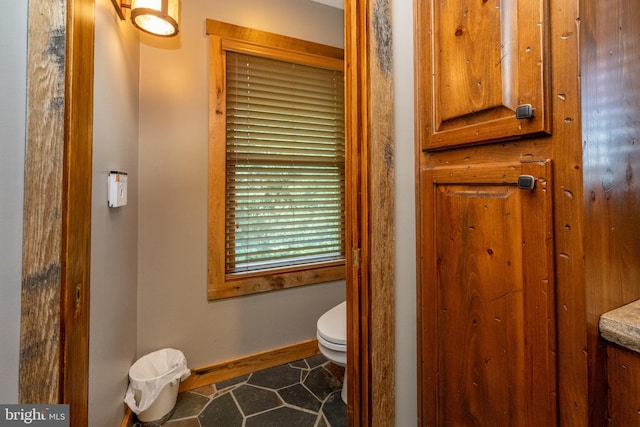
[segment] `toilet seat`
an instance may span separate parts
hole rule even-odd
[[[317,337],[319,342],[324,346],[332,350],[346,352],[346,301],[329,310],[320,317],[317,322]]]
[[[334,343],[331,342],[326,340],[318,333],[316,336],[319,344],[326,348],[327,348],[336,352],[345,352],[346,354],[346,345],[342,345]]]
[[[320,317],[317,322],[317,329],[318,349],[328,360],[340,366],[347,366],[346,322],[346,301],[329,310]],[[347,376],[345,375],[343,381],[341,393],[341,398],[346,405],[347,403]]]

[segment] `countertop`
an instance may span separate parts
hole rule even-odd
[[[600,317],[599,324],[600,333],[603,338],[633,351],[640,353],[640,300],[638,300],[605,313]]]

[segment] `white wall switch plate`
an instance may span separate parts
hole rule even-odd
[[[127,204],[127,173],[119,171],[111,171],[108,176],[108,207],[119,207]]]

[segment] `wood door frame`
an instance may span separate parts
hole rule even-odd
[[[65,0],[58,2],[31,0],[29,7],[29,33],[26,160],[25,167],[22,297],[19,394],[21,403],[71,403],[71,426],[87,425],[88,408],[88,327],[90,256],[94,45],[93,41],[95,0]],[[345,26],[347,145],[352,154],[349,159],[347,260],[348,356],[351,361],[347,370],[350,425],[393,425],[395,421],[394,340],[394,182],[393,109],[391,37],[391,0],[345,0]],[[82,381],[72,374],[74,367],[86,371]],[[79,355],[69,353],[70,347],[81,349]],[[43,133],[42,123],[50,125]],[[42,79],[43,68],[49,77]]]
[[[29,6],[28,29],[27,122],[25,168],[23,247],[19,389],[19,403],[70,404],[71,426],[83,426],[88,424],[89,292],[90,269],[93,106],[94,0],[63,0],[58,2],[31,0]]]
[[[347,307],[347,358],[350,362],[347,369],[348,417],[350,426],[384,425],[395,425],[395,297],[394,198],[393,84],[391,36],[391,0],[345,0],[346,122],[346,151],[356,154],[347,157]]]

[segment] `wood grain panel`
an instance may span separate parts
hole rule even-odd
[[[66,3],[35,0],[29,3],[28,67],[27,132],[25,169],[22,284],[22,313],[20,350],[19,399],[21,403],[58,403],[60,391],[60,376],[62,343],[60,333],[62,274],[62,204],[63,190],[62,181],[64,153],[66,16]]]
[[[439,364],[439,420],[446,425],[524,425],[524,382],[520,376],[524,371],[524,316],[522,264],[522,225],[518,223],[521,216],[517,190],[512,187],[497,187],[448,185],[438,186],[436,200],[436,241],[439,279],[438,294],[439,305],[437,343]],[[502,223],[496,224],[498,218]]]
[[[581,15],[582,111],[585,224],[586,278],[590,397],[589,403],[590,417],[596,425],[606,425],[606,397],[624,399],[633,396],[631,390],[619,394],[607,393],[606,376],[606,361],[607,347],[599,335],[598,324],[600,314],[640,298],[640,239],[640,217],[638,210],[640,199],[637,171],[640,166],[640,78],[640,34],[637,30],[637,24],[640,19],[640,3],[633,0],[617,0],[605,2],[590,1],[582,3]],[[626,424],[614,419],[614,425],[636,425],[638,421],[637,415],[633,423]],[[621,402],[610,402],[617,406]]]
[[[608,381],[608,421],[607,425],[611,427],[624,427],[640,425],[640,354],[631,351],[613,344],[608,344],[606,353],[608,357],[606,366],[608,371],[607,375]]]
[[[345,1],[345,109],[346,113],[345,134],[346,151],[354,155],[347,155],[345,168],[349,171],[346,175],[346,228],[347,336],[347,363],[346,375],[348,383],[347,394],[347,419],[350,426],[356,427],[372,425],[371,408],[369,396],[371,367],[369,357],[370,342],[369,337],[369,272],[367,267],[370,263],[369,248],[369,205],[368,201],[370,166],[368,161],[369,155],[368,65],[369,57],[367,47],[368,27],[367,0],[358,0],[353,2]]]
[[[421,413],[420,425],[554,425],[557,419],[555,353],[555,292],[553,276],[553,237],[551,175],[551,162],[497,163],[493,162],[436,167],[423,171],[421,185],[423,189],[431,185],[432,191],[422,191],[423,239],[421,249],[423,259],[419,292],[420,313]],[[538,179],[536,191],[518,190],[514,185],[520,174],[530,174]]]
[[[309,52],[318,55],[343,60],[344,56],[343,49],[295,38],[284,36],[280,34],[272,33],[209,19],[206,19],[206,34],[224,38],[240,40],[261,45],[273,46],[291,51],[300,51]]]
[[[503,98],[503,81],[508,81],[515,76],[503,72],[502,67],[496,65],[501,63],[503,55],[502,48],[502,29],[515,32],[517,23],[509,15],[504,17],[511,25],[503,25],[503,9],[490,2],[465,2],[464,9],[459,2],[453,1],[434,6],[434,15],[435,38],[433,50],[435,54],[436,119],[438,123],[457,117],[502,106]]]
[[[94,18],[95,0],[69,0],[67,4],[67,51],[66,66],[68,71],[66,76],[65,145],[63,185],[65,192],[63,200],[63,261],[64,267],[62,276],[63,290],[63,308],[62,327],[64,343],[63,354],[63,386],[60,401],[70,404],[71,426],[88,426],[89,378],[89,342],[91,234],[93,106]]]
[[[556,285],[554,265],[554,242],[553,175],[552,161],[541,162],[523,162],[521,171],[523,175],[529,175],[537,178],[536,189],[532,191],[523,191],[521,196],[523,219],[523,238],[522,242],[525,261],[523,267],[524,289],[525,383],[528,390],[525,398],[527,425],[534,426],[545,426],[558,425],[557,358]]]
[[[416,2],[417,38],[416,58],[417,106],[419,113],[430,117],[420,135],[422,149],[428,150],[480,143],[495,140],[512,139],[533,134],[550,133],[548,68],[549,64],[547,5],[545,0],[525,2],[501,2],[493,0],[471,2],[463,0],[446,1],[421,0]],[[517,119],[515,113],[517,106],[529,103],[535,110],[535,115],[526,119]]]
[[[580,57],[580,32],[581,20],[578,0],[549,0],[551,32],[550,42],[553,66],[551,76],[553,91],[551,95],[553,119],[553,132],[550,155],[554,162],[554,220],[557,315],[558,371],[558,390],[560,414],[560,425],[575,426],[589,425],[586,325],[586,306],[583,234],[585,230],[583,224],[582,151],[581,126]]]
[[[368,49],[369,65],[368,99],[369,123],[369,166],[371,173],[369,177],[369,255],[369,282],[368,311],[369,323],[367,332],[369,337],[370,381],[368,392],[371,403],[371,421],[376,425],[390,426],[395,424],[395,309],[395,253],[394,194],[395,160],[393,106],[393,91],[391,23],[391,0],[376,0],[369,3]]]

